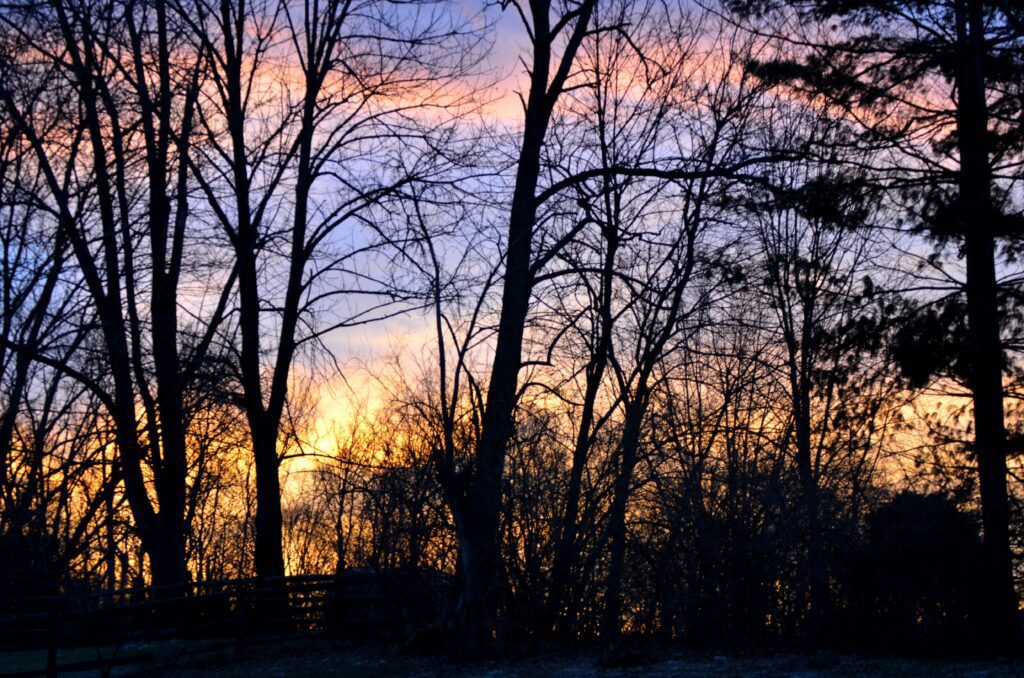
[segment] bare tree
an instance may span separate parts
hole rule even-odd
[[[45,178],[47,208],[55,215],[98,316],[111,385],[80,372],[73,375],[106,405],[115,421],[124,489],[156,583],[173,585],[185,581],[186,416],[183,406],[184,393],[204,359],[224,310],[225,293],[210,312],[188,324],[179,321],[184,250],[189,238],[190,190],[187,171],[202,57],[181,49],[182,27],[174,22],[165,3],[53,3],[45,6],[26,4],[4,14],[5,26],[45,59],[48,81],[61,84],[75,104],[61,125],[51,125],[38,111],[43,99],[18,101],[9,89],[3,93],[9,116],[35,152],[41,175]],[[149,495],[146,465],[151,469],[156,502]],[[39,87],[33,96],[46,98],[48,91]],[[83,161],[89,168],[83,176],[77,168]],[[31,74],[27,63],[19,78]]]
[[[397,298],[375,272],[371,254],[396,238],[380,229],[370,212],[401,197],[406,188],[439,172],[440,154],[432,151],[432,129],[416,118],[416,110],[439,109],[453,102],[446,83],[469,64],[460,28],[437,2],[410,13],[384,2],[325,2],[216,4],[204,2],[179,8],[184,20],[190,23],[198,50],[207,55],[212,72],[200,106],[207,142],[193,169],[214,216],[233,247],[238,274],[238,375],[243,406],[250,429],[257,484],[256,567],[259,576],[284,575],[278,446],[292,367],[301,348],[314,349],[327,331],[387,316]]]

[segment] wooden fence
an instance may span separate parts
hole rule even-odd
[[[153,656],[144,651],[122,651],[128,647],[165,640],[208,641],[206,649],[234,645],[240,647],[257,638],[325,633],[345,636],[398,637],[411,628],[429,623],[444,608],[448,589],[447,578],[436,574],[396,572],[350,571],[337,576],[295,576],[276,579],[246,579],[192,583],[175,587],[158,587],[22,598],[5,608],[14,612],[0,614],[0,677],[55,675],[62,672],[95,670],[105,672],[114,666],[151,661]],[[97,657],[58,662],[59,651],[67,654],[71,648],[95,648]],[[38,665],[25,667],[7,657],[38,657]]]

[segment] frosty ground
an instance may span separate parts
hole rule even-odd
[[[805,655],[742,656],[691,652],[668,648],[653,649],[632,667],[610,667],[603,665],[601,650],[565,652],[546,652],[485,662],[457,663],[442,657],[410,656],[393,647],[325,641],[289,643],[278,647],[264,645],[221,657],[181,657],[160,668],[160,674],[174,676],[215,676],[249,678],[253,676],[349,676],[363,678],[406,676],[421,678],[569,678],[642,676],[646,678],[716,676],[728,677],[755,676],[829,677],[834,676],[1007,677],[1024,675],[1024,663],[1018,660],[982,661],[893,658],[827,654]],[[155,666],[149,666],[142,673],[151,674]]]

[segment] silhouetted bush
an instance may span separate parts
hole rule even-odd
[[[980,585],[981,546],[976,522],[946,497],[938,494],[924,495],[904,491],[869,515],[864,543],[853,564],[850,595],[853,615],[850,639],[882,651],[948,654],[964,651],[974,640]]]

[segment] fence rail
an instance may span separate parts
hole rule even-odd
[[[211,640],[206,649],[232,645],[239,647],[257,637],[324,633],[386,637],[398,635],[411,626],[427,623],[442,611],[449,584],[446,578],[435,573],[349,571],[336,576],[296,576],[273,579],[243,579],[190,583],[185,585],[23,597],[5,607],[14,612],[0,613],[0,678],[19,676],[54,676],[68,671],[108,670],[115,666],[146,662],[154,658],[146,651],[120,652],[127,645],[160,640]],[[59,661],[60,651],[95,647],[97,658]],[[17,655],[39,656],[39,666],[24,667],[4,660]]]

